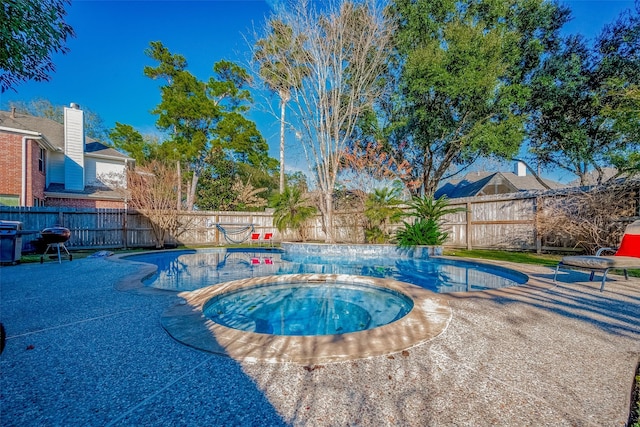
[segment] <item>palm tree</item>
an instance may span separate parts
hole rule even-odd
[[[465,211],[466,209],[462,207],[449,207],[449,200],[445,195],[437,199],[433,197],[425,197],[413,197],[412,201],[408,204],[412,211],[406,215],[408,216],[415,216],[419,219],[431,219],[440,222],[445,215]]]
[[[299,188],[287,186],[282,193],[275,196],[274,201],[274,224],[280,233],[286,229],[292,229],[297,231],[302,241],[306,241],[306,235],[304,225],[307,220],[317,213],[317,209],[309,204],[308,200]]]
[[[285,189],[284,158],[285,124],[285,116],[286,106],[291,98],[292,88],[299,85],[305,72],[304,67],[296,66],[293,59],[295,54],[300,51],[302,42],[301,37],[294,37],[292,29],[280,20],[276,19],[271,19],[268,24],[269,28],[269,36],[258,41],[254,53],[254,59],[259,65],[261,77],[269,89],[277,93],[280,99],[280,185],[279,190],[282,195]]]
[[[448,214],[466,211],[465,207],[450,207],[448,199],[444,196],[437,199],[431,196],[419,197],[415,196],[409,204],[410,211],[403,216],[415,217],[413,222],[404,221],[403,227],[397,230],[396,235],[397,244],[401,247],[411,247],[419,245],[441,245],[448,238],[448,232],[443,230],[443,217]]]
[[[368,242],[373,243],[383,243],[389,239],[388,228],[389,224],[399,221],[403,215],[403,211],[400,205],[402,201],[400,198],[400,190],[397,188],[382,188],[380,189],[375,189],[373,193],[369,194],[365,202],[365,209],[364,213],[368,220],[368,225],[365,231],[365,236]]]

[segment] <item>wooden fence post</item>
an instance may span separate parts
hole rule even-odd
[[[471,222],[472,216],[472,203],[467,201],[466,206],[466,240],[467,250],[471,250],[472,248],[472,240],[471,236],[472,230],[472,226]]]
[[[541,201],[541,197],[536,197],[534,204],[534,228],[533,230],[536,247],[536,253],[541,255],[542,251],[542,239],[538,232],[539,226],[539,216]]]
[[[216,238],[215,239],[216,245],[220,246],[220,231],[218,227],[216,226],[215,230],[215,234]],[[220,218],[218,214],[216,214],[215,217],[215,224],[219,224]]]
[[[125,250],[128,249],[128,240],[127,223],[127,219],[128,213],[127,209],[124,209],[122,223],[122,229],[123,229],[122,233],[123,241],[123,245]]]

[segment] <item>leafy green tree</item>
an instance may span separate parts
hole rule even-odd
[[[209,156],[208,164],[199,180],[198,193],[198,208],[205,210],[254,210],[258,207],[264,207],[266,201],[254,206],[243,201],[243,195],[241,190],[256,188],[260,189],[260,198],[266,197],[273,191],[277,191],[277,178],[273,175],[267,173],[262,169],[256,168],[246,163],[237,162],[230,159],[222,152]],[[242,187],[235,184],[242,183]]]
[[[272,204],[274,208],[274,223],[279,232],[289,229],[297,231],[301,240],[306,241],[307,236],[306,234],[305,223],[316,214],[317,209],[309,203],[308,199],[305,195],[299,188],[287,186],[284,192],[275,195]]]
[[[51,55],[58,52],[65,54],[69,50],[65,45],[67,38],[75,36],[71,26],[64,21],[66,14],[65,6],[70,4],[70,0],[9,0],[1,2],[0,11],[0,94],[9,89],[14,89],[18,83],[32,79],[36,81],[48,81],[50,73],[56,70]]]
[[[636,85],[629,85],[628,87],[619,90],[614,93],[614,97],[622,98],[615,103],[615,107],[605,108],[605,115],[613,116],[616,128],[636,141],[640,141],[640,123],[640,86]],[[640,152],[636,144],[629,144],[626,148],[616,153],[612,153],[609,157],[611,162],[618,172],[618,176],[632,176],[640,174]]]
[[[233,192],[233,184],[237,180],[238,168],[238,164],[222,156],[212,156],[209,162],[211,164],[204,170],[199,182],[198,193],[198,207],[203,210],[230,210],[237,195]]]
[[[604,151],[613,137],[612,129],[604,124],[605,119],[600,112],[603,106],[599,103],[594,82],[592,72],[591,54],[583,38],[577,36],[566,39],[562,47],[546,60],[542,68],[533,78],[533,112],[529,134],[532,142],[530,150],[540,165],[558,167],[573,173],[578,176],[583,186],[592,166],[602,164]]]
[[[199,80],[186,70],[187,62],[183,56],[171,53],[161,42],[151,42],[146,54],[158,63],[155,67],[146,66],[144,70],[146,76],[154,79],[163,78],[166,83],[161,88],[161,102],[153,111],[158,117],[157,124],[158,128],[169,133],[171,139],[162,144],[173,148],[169,151],[178,155],[186,168],[186,175],[192,177],[187,196],[187,209],[193,209],[199,180],[212,156],[222,153],[231,160],[238,162],[244,162],[258,168],[273,169],[275,165],[274,160],[268,157],[268,145],[259,132],[255,124],[244,116],[252,99],[246,86],[250,83],[250,77],[245,69],[229,61],[219,61],[213,66],[214,75],[205,82]]]
[[[126,153],[134,159],[139,166],[147,163],[153,159],[160,157],[158,154],[158,144],[146,138],[139,132],[129,125],[116,122],[115,127],[110,131],[109,136],[114,147]]]
[[[585,185],[592,170],[596,172],[599,184],[604,179],[603,167],[612,165],[618,168],[620,174],[632,173],[638,170],[638,150],[640,146],[640,115],[637,101],[628,95],[640,82],[640,14],[627,12],[614,23],[605,28],[593,46],[579,36],[568,36],[545,60],[543,65],[533,78],[533,110],[529,131],[532,142],[530,150],[540,165],[557,167],[571,172],[579,178],[581,185]]]
[[[397,0],[391,8],[398,23],[396,34],[401,94],[396,101],[394,124],[388,142],[388,149],[401,164],[405,160],[413,167],[410,174],[402,179],[414,194],[433,195],[440,181],[456,166],[472,164],[479,156],[509,158],[517,153],[523,140],[525,116],[523,110],[530,98],[527,80],[538,65],[542,53],[555,43],[558,30],[567,18],[568,10],[543,0],[510,0],[506,1],[476,0],[459,1],[455,0]]]
[[[613,122],[612,127],[623,140],[627,142],[626,147],[620,146],[616,149],[608,151],[608,159],[618,171],[618,175],[631,175],[640,173],[640,18],[640,2],[636,2],[634,9],[623,12],[614,23],[606,26],[597,41],[596,47],[601,59],[599,75],[604,76],[606,80],[607,94],[607,102],[603,110],[603,115]]]
[[[640,80],[639,74],[640,70],[640,2],[636,2],[634,8],[622,12],[613,23],[606,25],[597,39],[594,47],[599,61],[598,71],[600,80],[613,80],[618,79],[618,83],[626,81],[631,86],[625,86],[633,92],[633,88],[637,86]]]

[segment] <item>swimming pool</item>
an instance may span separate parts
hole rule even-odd
[[[434,292],[441,293],[478,291],[520,285],[526,283],[528,279],[526,275],[505,268],[467,261],[463,261],[437,257],[424,259],[344,255],[320,256],[288,253],[275,249],[247,249],[213,248],[215,249],[163,251],[127,256],[126,259],[154,264],[158,266],[157,272],[143,281],[145,286],[174,291],[191,291],[220,283],[243,279],[276,275],[305,274],[333,274],[365,276],[376,278],[390,279],[413,284]]]

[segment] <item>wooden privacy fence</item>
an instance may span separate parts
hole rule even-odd
[[[574,249],[565,242],[548,241],[537,233],[537,223],[539,212],[543,207],[545,197],[558,197],[558,193],[531,192],[484,196],[450,200],[450,207],[461,207],[466,210],[445,217],[445,224],[450,237],[444,246],[458,248],[470,248],[546,251],[555,250],[570,251]],[[76,249],[106,249],[148,247],[156,246],[150,221],[141,213],[129,210],[56,208],[50,207],[25,208],[0,206],[0,220],[22,221],[24,229],[35,233],[23,236],[23,247],[27,247],[30,241],[37,238],[40,230],[55,225],[61,225],[71,229],[71,237],[67,246]],[[274,233],[273,241],[298,240],[297,232],[290,231],[280,234],[273,225],[273,215],[271,211],[261,212],[184,211],[180,215],[181,228],[177,235],[171,236],[166,243],[171,244],[202,245],[224,245],[232,242],[225,238],[225,230],[231,232],[252,225],[252,230],[262,236],[266,233]],[[361,212],[349,211],[337,211],[334,216],[334,233],[338,242],[364,243],[363,217]],[[324,241],[321,218],[317,216],[307,225],[307,239],[314,241]],[[249,237],[248,228],[245,235],[233,235],[233,241]]]
[[[537,234],[536,220],[540,199],[534,195],[524,196],[516,193],[512,194],[495,195],[451,200],[450,207],[455,208],[464,208],[461,212],[445,216],[446,225],[449,235],[447,246],[470,249],[477,248],[491,249],[496,248],[518,250],[538,250],[567,249],[545,247],[542,240]]]
[[[150,221],[142,213],[130,210],[110,209],[93,209],[46,207],[23,208],[1,206],[0,211],[0,220],[21,221],[23,230],[32,233],[23,235],[23,248],[29,248],[30,242],[38,238],[42,229],[56,225],[60,225],[70,229],[71,237],[66,245],[73,249],[118,249],[122,248],[155,247],[155,241]],[[198,211],[181,213],[179,222],[183,225],[177,235],[168,237],[166,244],[207,245],[224,245],[232,242],[225,238],[225,229],[231,232],[246,229],[243,235],[239,234],[235,235],[237,240],[247,239],[252,229],[263,236],[267,232],[275,233],[276,229],[272,225],[272,214],[268,212],[203,212]]]

